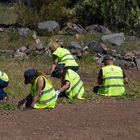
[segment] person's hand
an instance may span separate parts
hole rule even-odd
[[[30,104],[32,105],[29,107],[33,109],[34,108],[34,104]]]
[[[58,97],[60,93],[59,89],[58,91],[57,89],[55,92],[57,96]]]

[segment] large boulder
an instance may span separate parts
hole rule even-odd
[[[108,43],[119,46],[123,43],[124,43],[125,38],[123,33],[114,33],[116,34],[104,35],[102,36],[101,39],[103,42]]]
[[[89,49],[90,49],[95,52],[98,53],[103,54],[107,54],[106,50],[104,49],[105,45],[103,43],[99,42],[90,42],[88,45]]]
[[[39,29],[37,29],[39,34],[41,34],[45,35],[49,33],[53,34],[57,34],[59,32],[60,28],[59,22],[58,24],[56,21],[42,21],[44,22],[39,22],[37,26],[39,26],[37,28]]]
[[[79,42],[75,41],[71,41],[67,46],[67,47],[70,51],[71,53],[77,57],[82,57],[82,53],[83,51],[82,47]]]

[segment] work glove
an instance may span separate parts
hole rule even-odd
[[[55,92],[57,96],[58,97],[60,93],[59,89],[58,91],[57,89]]]

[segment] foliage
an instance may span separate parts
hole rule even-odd
[[[3,24],[12,24],[16,22],[17,18],[16,12],[15,12],[14,8],[8,5],[5,5],[0,3],[0,23]]]
[[[41,20],[40,13],[39,15],[38,11],[34,10],[33,9],[26,6],[22,4],[18,4],[20,5],[16,8],[16,12],[18,16],[17,22],[20,24],[25,25],[29,25],[27,26],[32,25],[36,25],[37,22]]]
[[[35,23],[40,20],[55,20],[59,22],[62,26],[65,22],[72,22],[79,23],[85,26],[92,24],[97,24],[109,26],[109,27],[122,29],[122,30],[140,27],[140,5],[139,0],[109,0],[111,1],[106,0],[102,1],[103,0],[76,0],[78,1],[70,0],[60,0],[62,1],[54,0],[49,0],[45,1],[41,0],[36,0],[36,3],[30,0],[24,0],[25,5],[21,4],[20,5],[20,9],[18,10],[19,20],[20,21],[24,24],[25,23]]]
[[[110,0],[112,1],[104,0],[105,1],[97,0],[83,0],[85,1],[81,1],[81,2],[77,8],[77,12],[81,20],[84,25],[96,23],[109,26],[121,28],[134,28],[133,26],[137,27],[140,26],[139,21],[140,15],[139,11],[140,11],[139,7],[140,9],[139,1],[137,0]],[[83,17],[85,18],[82,18]]]

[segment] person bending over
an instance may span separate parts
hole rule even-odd
[[[40,72],[39,72],[33,68],[26,70],[24,73],[25,84],[31,84],[31,88],[30,93],[26,98],[20,101],[19,101],[18,105],[19,107],[25,103],[26,108],[27,107],[36,108],[54,108],[56,104],[57,98],[57,96],[53,87],[50,81],[47,77],[47,76]]]

